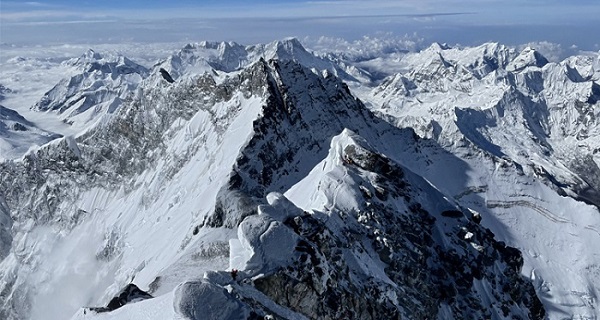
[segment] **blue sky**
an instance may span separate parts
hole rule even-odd
[[[219,1],[109,0],[88,1],[84,0],[21,1],[1,0],[0,5],[0,42],[6,43],[133,42],[197,41],[204,40],[232,40],[244,43],[264,42],[288,36],[305,37],[331,36],[352,39],[375,33],[417,34],[426,40],[471,45],[486,41],[498,41],[509,45],[536,41],[551,41],[567,46],[575,45],[588,50],[598,50],[600,27],[600,0],[504,0],[365,0],[257,1],[223,0]]]

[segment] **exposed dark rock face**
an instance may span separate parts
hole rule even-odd
[[[167,72],[164,68],[160,68],[160,72],[162,77],[168,82],[171,83],[175,82],[173,78],[171,76],[168,71]]]
[[[135,284],[131,283],[124,288],[114,297],[109,302],[106,307],[96,307],[88,308],[88,310],[99,313],[113,311],[129,303],[147,299],[153,298],[153,296],[142,290],[138,288]]]
[[[402,168],[384,157],[352,145],[344,151],[345,164],[354,177],[376,177],[371,179],[359,178],[357,182],[363,190],[385,190],[386,197],[368,197],[365,191],[361,212],[325,212],[337,218],[327,218],[318,214],[306,214],[287,219],[284,223],[302,238],[297,247],[298,259],[288,267],[254,281],[255,287],[277,302],[312,319],[433,319],[446,313],[464,319],[472,318],[481,319],[492,318],[495,314],[516,319],[544,319],[545,311],[530,282],[520,275],[523,259],[519,251],[495,240],[490,231],[469,220],[459,211],[428,212],[419,201],[423,192],[432,192],[411,184]],[[369,277],[356,266],[368,256],[381,262],[388,281],[382,281],[381,277]],[[340,219],[342,224],[334,226],[327,221]],[[343,228],[343,232],[335,232],[336,227]],[[406,211],[398,210],[404,204]]]
[[[594,160],[592,155],[586,154],[588,155],[577,155],[570,163],[571,168],[584,179],[584,183],[572,187],[577,194],[579,199],[600,208],[600,169]]]
[[[16,131],[25,131],[29,130],[23,125],[19,123],[16,123],[14,124],[12,129]]]

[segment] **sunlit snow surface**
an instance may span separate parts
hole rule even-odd
[[[600,221],[598,208],[572,199],[577,191],[565,187],[560,196],[545,173],[567,184],[583,186],[595,183],[573,159],[586,155],[584,164],[600,165],[599,114],[597,100],[590,110],[578,111],[583,102],[597,94],[600,81],[600,54],[588,53],[556,63],[538,65],[534,53],[489,43],[475,48],[451,49],[435,44],[419,53],[399,51],[365,57],[334,54],[317,58],[304,51],[292,57],[321,75],[328,73],[339,75],[369,108],[396,126],[413,128],[420,137],[433,139],[457,158],[426,147],[414,154],[399,146],[403,141],[379,141],[386,155],[426,179],[450,201],[482,215],[482,224],[492,230],[498,239],[520,249],[525,259],[522,274],[531,279],[550,319],[594,319],[600,317]],[[287,263],[285,253],[272,257],[262,252],[259,259],[249,243],[253,233],[241,231],[244,226],[265,223],[281,244],[291,248],[293,239],[277,231],[277,220],[268,214],[269,207],[258,208],[258,215],[236,228],[198,228],[214,210],[217,194],[229,179],[239,153],[253,133],[253,120],[261,116],[263,100],[237,93],[228,102],[212,107],[222,114],[199,111],[188,119],[176,120],[164,136],[166,148],[154,167],[149,167],[119,186],[82,188],[75,198],[61,202],[58,211],[74,215],[74,211],[85,216],[70,229],[59,224],[37,225],[26,221],[13,225],[11,253],[1,262],[3,281],[19,274],[17,286],[32,288],[28,301],[17,307],[30,309],[32,319],[154,319],[182,319],[181,299],[182,283],[203,279],[205,272],[235,268],[252,271]],[[58,82],[82,72],[72,62],[86,52],[86,46],[42,48],[2,48],[0,84],[10,89],[0,104],[19,113],[30,125],[30,130],[4,135],[0,128],[0,159],[17,159],[62,134],[68,143],[94,126],[110,125],[110,113],[78,125],[68,125],[58,112],[42,112],[31,109]],[[214,44],[204,42],[190,45],[167,44],[144,47],[97,46],[94,51],[111,56],[124,55],[151,70],[141,86],[155,86],[156,94],[170,91],[164,88],[156,69],[164,66],[181,84],[209,71],[219,83],[265,56],[286,59],[290,46],[279,53],[277,44],[246,47],[228,43]],[[281,191],[301,210],[354,209],[355,196],[345,184],[344,174],[331,155],[317,166],[302,169],[311,173],[296,184]],[[115,293],[132,280],[145,290],[155,286],[154,299],[133,303],[111,313],[94,314],[82,308],[105,305]],[[235,288],[246,295],[268,300],[250,287]],[[213,288],[193,283],[184,288],[210,293]],[[385,278],[384,272],[374,265],[367,269],[374,277]],[[283,307],[278,313],[293,318],[303,317]],[[273,205],[278,195],[271,194],[264,202]],[[213,119],[228,119],[224,129]],[[0,225],[9,230],[10,224],[0,219]],[[240,108],[228,109],[231,100]],[[151,121],[159,121],[153,114],[147,115]],[[334,139],[350,139],[345,134]]]

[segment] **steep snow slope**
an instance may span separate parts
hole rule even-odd
[[[26,174],[21,181],[2,180],[10,185],[4,188],[15,224],[27,228],[18,227],[12,248],[22,246],[26,252],[3,260],[5,283],[5,301],[19,301],[33,303],[32,316],[37,318],[43,315],[63,316],[79,307],[102,302],[136,276],[150,283],[160,271],[172,264],[191,239],[193,229],[214,205],[215,194],[226,179],[239,148],[252,128],[252,120],[260,110],[262,87],[257,85],[257,97],[239,92],[229,96],[224,90],[228,85],[242,87],[232,79],[215,91],[214,82],[201,86],[202,81],[213,78],[201,78],[180,87],[154,87],[147,92],[139,92],[139,98],[114,121],[109,121],[77,139],[64,139],[26,156],[23,162],[3,164],[3,176],[7,178],[18,172]],[[229,240],[225,233],[208,239],[206,250],[222,247],[219,237]],[[32,198],[27,199],[31,183],[36,187]],[[33,247],[27,244],[43,240],[44,245]],[[100,299],[110,284],[114,284],[104,299]],[[202,256],[189,251],[189,255],[202,260]],[[151,106],[142,105],[142,101],[154,101]],[[81,256],[76,262],[68,256]],[[36,283],[36,287],[26,286],[27,282]],[[50,274],[43,270],[58,270]],[[23,312],[28,309],[13,308]]]
[[[594,231],[599,224],[598,145],[597,103],[600,55],[594,54],[572,57],[559,63],[550,63],[535,50],[527,48],[517,55],[506,48],[499,50],[497,45],[487,44],[479,48],[455,49],[434,45],[422,52],[408,55],[399,63],[406,71],[392,75],[370,91],[359,89],[354,91],[375,111],[398,126],[414,128],[420,136],[434,138],[447,150],[467,162],[471,170],[467,186],[454,185],[446,174],[422,172],[434,185],[457,198],[460,203],[493,218],[483,220],[483,224],[490,227],[501,239],[525,252],[525,268],[538,283],[538,293],[546,305],[552,319],[565,317],[596,318],[599,311],[596,307],[598,294],[597,267],[598,248],[588,245],[598,241],[600,234]],[[589,206],[574,201],[566,195],[593,205]]]

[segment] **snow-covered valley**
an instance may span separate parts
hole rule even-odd
[[[398,51],[377,56],[306,50],[296,38],[245,47],[232,42],[194,42],[152,61],[91,50],[74,57],[46,58],[17,56],[2,62],[0,128],[0,319],[397,319],[596,319],[600,317],[600,139],[600,52],[587,52],[552,63],[532,47],[519,50],[492,42],[470,48],[452,48],[436,43],[421,51]]]

